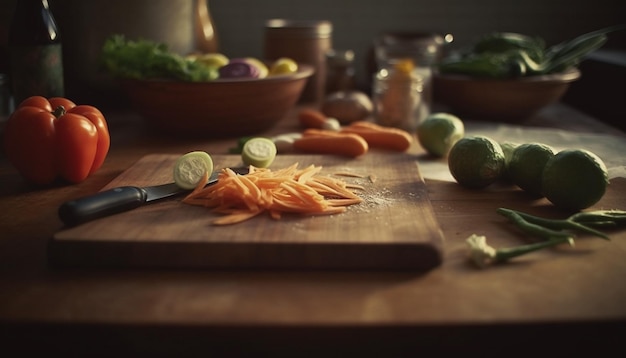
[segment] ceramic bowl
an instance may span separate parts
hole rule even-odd
[[[494,79],[478,78],[464,75],[442,74],[435,73],[433,77],[433,88],[435,101],[448,107],[456,114],[470,119],[510,122],[520,121],[531,117],[549,104],[555,103],[565,94],[571,83],[580,78],[580,70],[573,68],[561,73],[524,77],[512,79]]]
[[[227,137],[251,135],[271,128],[284,117],[296,104],[308,79],[313,73],[313,67],[306,65],[299,65],[298,73],[277,75],[259,79],[220,79],[209,82],[189,82],[166,80],[146,80],[124,79],[120,80],[120,85],[127,94],[133,106],[151,127],[168,134],[195,137]]]

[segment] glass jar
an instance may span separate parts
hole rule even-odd
[[[444,56],[444,48],[453,42],[453,34],[447,34],[443,35],[434,33],[410,32],[387,32],[373,39],[373,52],[370,66],[373,72],[389,66],[390,62],[396,61],[402,59],[412,59],[417,71],[422,78],[423,84],[423,90],[422,97],[424,105],[424,111],[429,112],[433,105],[433,90],[432,77],[433,67]]]
[[[415,131],[420,121],[428,115],[428,107],[424,97],[424,80],[420,74],[419,70],[412,67],[394,65],[380,69],[374,76],[373,81],[372,95],[375,109],[375,119],[378,124],[403,129],[411,132]]]
[[[326,91],[327,94],[340,91],[348,91],[354,89],[355,85],[354,51],[350,50],[338,50],[334,49],[327,52],[326,56],[327,66]]]

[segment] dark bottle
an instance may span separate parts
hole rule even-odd
[[[53,16],[49,8],[47,0],[18,0],[10,27],[8,41],[10,56],[10,70],[13,95],[16,106],[29,96],[36,95],[47,97],[64,97],[64,88],[61,38]]]

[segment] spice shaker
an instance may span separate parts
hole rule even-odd
[[[272,61],[282,57],[288,57],[299,63],[306,64],[313,66],[315,71],[308,81],[300,98],[300,102],[318,102],[322,100],[325,92],[326,70],[326,54],[332,47],[332,24],[328,21],[272,19],[266,22],[264,38],[264,56],[266,60]]]

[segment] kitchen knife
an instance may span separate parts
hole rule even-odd
[[[93,195],[66,202],[59,207],[58,214],[63,223],[68,226],[73,226],[96,219],[131,210],[147,203],[181,194],[191,192],[181,188],[174,183],[169,183],[160,185],[147,187],[127,186],[118,187],[103,191]],[[212,185],[218,181],[218,176],[220,171],[215,171],[211,175],[206,185]],[[239,168],[230,168],[235,172],[241,175],[249,173],[249,168],[245,167]]]

